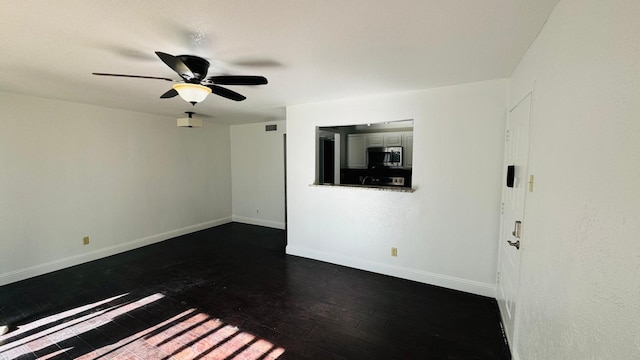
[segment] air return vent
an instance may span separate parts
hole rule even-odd
[[[265,131],[277,131],[277,124],[274,124],[270,125],[266,125],[265,127]]]

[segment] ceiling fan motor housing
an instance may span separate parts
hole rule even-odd
[[[187,55],[180,55],[176,57],[182,61],[189,69],[193,73],[194,77],[190,79],[184,79],[188,82],[198,84],[206,77],[210,64],[207,60],[197,56]]]

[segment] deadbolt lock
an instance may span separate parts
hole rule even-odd
[[[514,228],[512,234],[515,238],[519,239],[521,238],[521,234],[522,222],[520,221],[515,221]]]

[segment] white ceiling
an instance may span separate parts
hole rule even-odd
[[[211,121],[231,124],[285,119],[284,107],[288,105],[436,87],[446,85],[508,77],[559,0],[217,0],[188,1],[74,0],[0,0],[0,70],[0,91],[18,93],[175,117],[184,116],[183,111],[194,111]],[[159,99],[160,95],[170,89],[171,83],[159,80],[97,77],[91,72],[103,72],[180,78],[154,55],[154,51],[202,56],[212,63],[209,74],[263,75],[269,79],[268,86],[227,86],[248,97],[245,101],[237,102],[213,95],[193,107],[179,98]]]

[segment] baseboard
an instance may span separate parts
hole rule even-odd
[[[315,250],[306,248],[294,247],[289,245],[286,249],[287,254],[318,260],[340,265],[378,273],[438,286],[488,297],[494,298],[496,293],[496,285],[443,275],[414,269],[375,262]]]
[[[231,216],[223,218],[185,227],[178,229],[134,240],[129,242],[95,250],[90,252],[69,257],[1,274],[0,275],[0,286],[30,278],[102,258],[135,249],[141,247],[170,239],[179,236],[216,226],[232,222]]]
[[[277,222],[259,219],[243,217],[235,215],[233,215],[231,219],[235,222],[253,225],[255,225],[273,228],[285,230],[285,222]]]

